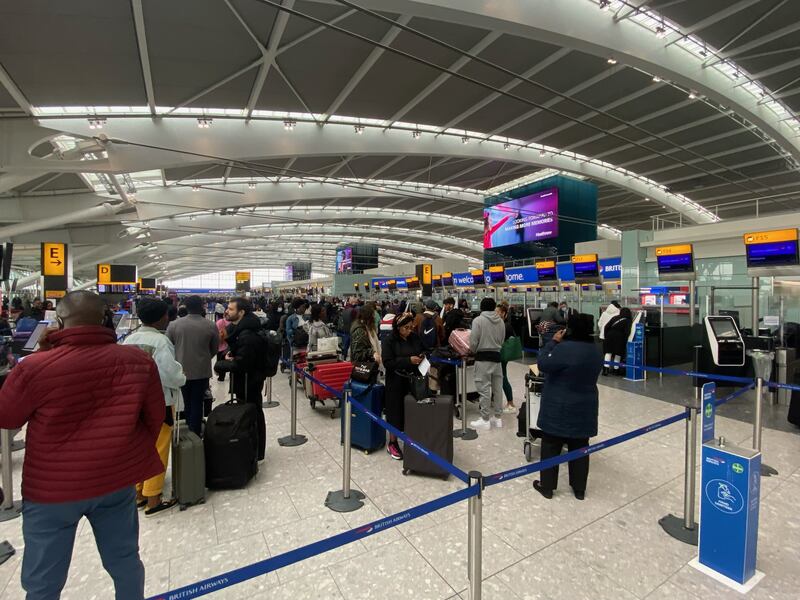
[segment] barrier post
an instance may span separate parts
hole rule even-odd
[[[352,407],[350,400],[351,389],[345,387],[343,391],[342,434],[343,456],[343,483],[342,490],[329,492],[324,505],[335,512],[352,512],[362,507],[365,495],[359,491],[351,489],[351,451]]]
[[[761,453],[762,432],[764,380],[770,376],[772,369],[772,365],[774,353],[761,350],[751,350],[747,352],[751,356],[756,377],[756,385],[754,409],[753,434],[753,448]],[[762,476],[767,476],[777,475],[779,471],[761,461],[760,471]]]
[[[278,441],[279,445],[287,447],[292,447],[301,445],[307,442],[306,436],[297,434],[296,428],[297,414],[297,372],[293,360],[290,364],[290,375],[289,379],[291,404],[291,432],[289,436],[281,437]]]
[[[476,430],[467,427],[466,412],[467,394],[466,361],[463,357],[456,369],[456,394],[460,404],[461,422],[461,429],[453,432],[454,437],[467,441],[477,439],[478,435]]]
[[[265,381],[265,393],[267,400],[262,405],[263,408],[274,408],[280,406],[280,403],[272,400],[272,377],[268,377]]]
[[[0,522],[11,520],[18,517],[21,511],[21,502],[13,500],[12,441],[12,431],[7,429],[0,429],[0,453],[2,460],[2,487],[4,494],[2,505],[0,505]]]
[[[696,546],[698,545],[698,525],[695,519],[696,473],[697,449],[698,442],[697,427],[701,402],[701,390],[698,379],[693,377],[693,404],[686,407],[685,446],[684,495],[683,519],[671,514],[662,517],[659,522],[664,531],[672,537],[684,543]],[[694,369],[696,373],[699,369],[700,346],[694,346]]]
[[[482,582],[482,505],[483,475],[477,471],[469,471],[470,485],[478,484],[481,488],[478,494],[468,499],[468,564],[469,600],[481,600]]]

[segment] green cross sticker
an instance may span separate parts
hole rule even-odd
[[[744,469],[742,465],[738,463],[733,463],[732,468],[735,473],[739,474],[743,473]]]
[[[710,403],[709,402],[706,406],[705,413],[706,418],[711,418],[713,410],[712,404]]]

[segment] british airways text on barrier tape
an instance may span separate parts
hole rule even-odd
[[[264,560],[162,594],[148,598],[148,600],[186,600],[206,595],[279,569],[356,541],[478,495],[480,489],[480,485],[473,485],[442,497],[362,526]]]

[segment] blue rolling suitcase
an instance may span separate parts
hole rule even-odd
[[[374,421],[353,406],[351,425],[351,445],[362,450],[368,454],[384,446],[386,433],[384,429],[378,425]],[[369,385],[351,381],[351,393],[353,398],[377,416],[381,416],[384,399],[384,385],[380,384]],[[342,427],[339,429],[343,432],[343,422],[345,411],[341,410]]]

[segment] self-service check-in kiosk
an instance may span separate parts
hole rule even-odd
[[[713,361],[716,366],[723,366],[742,367],[745,363],[745,346],[743,338],[732,316],[715,315],[705,317],[705,329]]]

